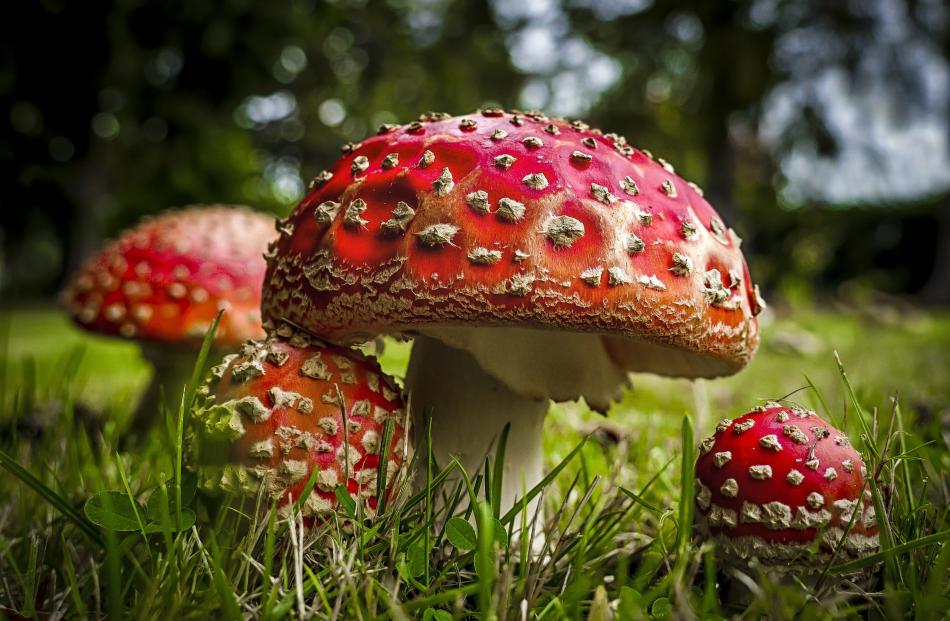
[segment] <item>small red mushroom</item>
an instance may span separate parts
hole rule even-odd
[[[78,326],[95,333],[140,341],[144,355],[155,367],[154,379],[141,401],[132,427],[154,419],[160,385],[164,387],[170,405],[176,408],[205,332],[220,310],[225,310],[214,340],[217,348],[232,347],[248,339],[264,337],[260,316],[261,288],[266,265],[262,257],[275,235],[272,218],[242,207],[214,205],[183,208],[149,218],[124,233],[87,261],[62,294],[63,302]]]
[[[261,487],[283,508],[300,498],[314,470],[318,469],[312,494],[302,503],[304,517],[317,518],[337,507],[336,487],[341,484],[362,504],[364,515],[374,515],[381,492],[377,487],[380,464],[385,464],[386,494],[393,494],[413,451],[406,431],[408,422],[404,401],[394,381],[381,371],[376,361],[353,350],[331,346],[284,326],[265,341],[249,341],[212,370],[209,382],[200,390],[204,403],[194,411],[193,460],[204,488],[256,496]],[[383,447],[388,423],[391,428],[387,445]]]
[[[417,432],[431,427],[432,451],[439,464],[457,456],[466,469],[476,472],[503,426],[510,422],[501,503],[506,507],[543,478],[542,427],[550,402],[584,398],[595,410],[606,411],[634,371],[684,377],[713,377],[735,373],[751,359],[759,340],[756,316],[763,307],[742,255],[739,237],[723,223],[700,189],[675,174],[671,165],[629,145],[624,137],[542,114],[487,109],[460,117],[431,113],[405,126],[382,126],[377,136],[344,147],[342,157],[314,180],[309,193],[290,216],[269,260],[262,310],[265,321],[285,320],[340,344],[362,341],[383,333],[405,333],[415,338],[406,384],[414,405]]]
[[[696,468],[696,504],[698,529],[716,544],[719,555],[728,562],[744,562],[754,557],[767,567],[783,569],[794,568],[800,572],[821,571],[822,565],[814,563],[816,551],[825,557],[843,541],[843,554],[855,557],[866,555],[878,549],[877,523],[866,480],[867,473],[861,456],[852,446],[847,436],[824,421],[812,411],[771,402],[733,420],[725,419],[718,424],[714,435],[702,441]]]

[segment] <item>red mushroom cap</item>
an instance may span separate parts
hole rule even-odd
[[[206,403],[195,411],[194,454],[205,487],[255,495],[262,485],[281,507],[301,496],[314,468],[319,468],[315,487],[303,506],[304,516],[313,517],[337,507],[336,486],[340,483],[362,502],[366,512],[372,514],[377,506],[377,474],[381,459],[386,465],[387,494],[391,494],[411,452],[405,405],[393,380],[381,371],[376,361],[349,349],[325,345],[283,326],[269,340],[244,343],[239,354],[226,356],[222,364],[214,368],[206,390]],[[381,450],[389,420],[392,428],[389,445]]]
[[[262,283],[266,266],[261,257],[275,236],[272,218],[245,208],[218,205],[193,207],[170,211],[146,220],[126,231],[85,264],[63,293],[64,302],[77,324],[93,332],[155,342],[199,344],[206,330],[221,308],[226,309],[216,334],[216,344],[236,345],[248,339],[264,337],[259,310]]]
[[[853,556],[865,555],[878,547],[877,527],[874,509],[866,485],[866,469],[859,453],[853,448],[845,435],[808,410],[771,403],[732,420],[721,420],[715,434],[702,442],[696,467],[698,519],[700,530],[711,534],[724,557],[745,559],[754,556],[767,564],[790,564],[807,559],[816,551],[829,553],[843,537],[854,512],[858,513],[844,541],[843,550]]]
[[[475,325],[602,333],[607,351],[626,369],[687,376],[714,376],[735,372],[749,360],[759,342],[756,315],[762,307],[733,231],[725,226],[698,188],[678,177],[669,164],[627,144],[623,137],[592,130],[585,123],[492,109],[461,117],[432,113],[406,126],[384,126],[377,136],[344,148],[344,156],[315,179],[311,191],[291,215],[270,259],[262,311],[266,320],[287,320],[336,342],[351,342],[384,332],[414,332]]]

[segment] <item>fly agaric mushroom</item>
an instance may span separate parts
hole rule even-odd
[[[255,496],[262,487],[283,508],[300,498],[316,467],[318,471],[312,492],[302,505],[303,516],[313,519],[337,506],[336,487],[342,485],[363,504],[365,514],[372,515],[378,506],[378,477],[385,473],[386,493],[391,495],[404,465],[409,461],[411,449],[406,431],[407,414],[398,388],[374,360],[348,349],[325,345],[284,325],[265,341],[249,341],[240,347],[239,354],[226,355],[223,362],[212,369],[210,380],[201,390],[205,403],[194,411],[195,432],[192,444],[202,483],[207,488]]]
[[[770,568],[821,571],[822,565],[813,563],[815,551],[826,556],[841,543],[843,551],[852,557],[863,556],[877,549],[878,539],[875,512],[866,483],[866,470],[860,455],[851,445],[847,436],[819,418],[814,412],[771,402],[733,420],[725,419],[718,424],[715,434],[702,442],[696,468],[696,498],[699,531],[713,540],[721,557],[728,561],[741,562],[754,557]]]
[[[509,507],[524,486],[530,489],[542,479],[542,424],[550,402],[583,398],[596,410],[605,411],[634,370],[690,378],[732,374],[744,366],[756,350],[761,299],[752,284],[734,231],[727,229],[698,188],[675,175],[670,165],[628,145],[623,137],[536,113],[512,113],[491,109],[462,117],[431,113],[404,127],[387,126],[359,145],[345,145],[341,159],[314,179],[310,192],[290,216],[269,260],[262,310],[265,321],[283,319],[338,343],[359,342],[381,333],[401,333],[416,337],[406,382],[419,434],[431,423],[433,453],[442,464],[455,454],[469,471],[476,469],[504,425],[510,423],[501,503]]]
[[[140,341],[144,357],[155,367],[154,379],[139,404],[133,427],[154,419],[160,386],[164,386],[169,405],[176,409],[205,332],[221,309],[225,310],[215,336],[215,347],[223,349],[263,335],[259,311],[261,287],[266,266],[261,257],[274,237],[273,218],[239,207],[215,205],[187,207],[149,218],[124,233],[85,263],[63,293],[63,302],[77,324],[90,332]]]

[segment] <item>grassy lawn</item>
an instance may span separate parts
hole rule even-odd
[[[589,619],[680,618],[944,618],[950,604],[950,516],[950,315],[907,310],[866,314],[840,307],[834,312],[802,307],[784,316],[766,315],[761,351],[747,369],[730,379],[694,382],[637,376],[633,388],[604,420],[580,403],[554,404],[545,432],[547,466],[559,473],[543,487],[548,548],[542,555],[526,554],[522,542],[508,536],[522,518],[459,505],[458,531],[444,528],[445,515],[432,515],[426,493],[390,508],[375,521],[354,524],[344,519],[304,533],[264,512],[191,491],[187,475],[176,480],[178,439],[169,429],[158,428],[136,444],[123,437],[124,424],[150,372],[133,345],[82,335],[50,307],[0,311],[0,445],[8,472],[0,477],[0,617],[258,618]],[[846,431],[865,456],[887,507],[886,550],[861,567],[865,580],[837,578],[849,568],[834,564],[817,584],[773,580],[748,569],[741,575],[716,565],[712,549],[690,536],[693,439],[708,435],[719,418],[736,416],[767,400],[788,396]],[[94,527],[83,515],[84,502],[107,489],[137,498],[143,511],[163,510],[162,529],[115,532]],[[409,344],[389,342],[381,359],[385,371],[401,377],[408,357]],[[837,351],[854,390],[850,394],[834,359]]]

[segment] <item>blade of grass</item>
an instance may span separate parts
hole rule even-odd
[[[233,621],[241,621],[243,617],[232,586],[228,581],[220,561],[221,552],[217,544],[213,530],[210,534],[208,555],[210,558],[213,584],[221,605],[220,615]]]
[[[68,552],[66,536],[60,531],[60,541],[64,554],[62,555],[64,568],[66,576],[66,582],[69,587],[70,598],[77,613],[76,618],[87,618],[88,614],[85,604],[83,600],[71,554]]]
[[[874,458],[880,460],[880,456],[874,435],[867,422],[865,412],[859,401],[845,370],[843,363],[837,351],[834,351],[834,357],[839,373],[846,390],[848,398],[855,412],[864,433],[868,439],[867,446]]]
[[[902,483],[908,508],[908,512],[912,514],[916,511],[916,503],[912,484],[909,459],[903,459],[901,463],[902,479]],[[897,396],[893,397],[898,434],[898,440],[901,453],[900,457],[908,454],[904,424],[903,415]]]
[[[524,500],[525,504],[529,503],[560,474],[569,463],[575,458],[585,445],[591,436],[587,434],[561,462],[557,465],[536,485],[530,490]],[[513,507],[500,519],[503,525],[508,526],[513,518],[518,512],[522,503],[520,499],[516,499]]]
[[[195,393],[202,378],[205,367],[224,309],[220,309],[204,337],[198,356],[196,360],[182,400],[179,405],[175,441],[175,482],[174,486],[176,513],[176,524],[182,524],[181,512],[182,506],[181,490],[183,453],[184,421],[186,412],[190,411],[192,407]]]
[[[310,496],[316,483],[320,470],[319,466],[315,465],[312,470],[306,484],[299,497],[294,500],[292,511],[290,513],[291,516],[296,516],[298,512],[302,511],[302,507]],[[277,538],[283,537],[287,532],[290,526],[292,520],[284,520],[277,529]]]
[[[382,439],[380,446],[380,455],[379,462],[377,466],[377,513],[381,515],[385,513],[388,498],[387,489],[387,482],[388,468],[386,467],[389,460],[390,447],[395,427],[395,421],[391,419],[387,419],[384,425]]]
[[[823,412],[823,414],[829,418],[833,418],[833,414],[826,401],[822,392],[806,373],[804,379],[814,395],[818,400]]]
[[[623,487],[619,487],[620,491],[636,503],[658,516],[662,514],[663,510],[647,502],[639,495]]]
[[[151,554],[148,544],[148,540],[145,531],[145,525],[139,512],[138,504],[131,489],[128,478],[123,466],[118,451],[115,454],[115,463],[125,490],[126,494],[129,499],[140,532],[145,543],[147,554]]]
[[[504,466],[506,449],[511,423],[507,422],[503,428],[498,439],[498,443],[496,449],[494,463],[491,474],[491,501],[492,515],[496,518],[500,517]]]
[[[6,453],[0,449],[0,465],[52,505],[61,513],[72,522],[93,542],[100,546],[104,544],[101,535],[94,525],[84,516],[70,505],[68,501],[47,486],[22,467]]]
[[[495,543],[494,530],[494,517],[490,506],[483,502],[478,504],[478,509],[476,515],[478,534],[477,565],[478,603],[479,617],[485,621],[490,621],[496,618],[492,604],[492,597],[495,581],[495,558],[494,547]]]
[[[677,549],[681,556],[685,557],[690,542],[692,525],[692,515],[695,479],[694,474],[694,463],[693,430],[691,418],[687,415],[683,417],[681,435],[682,443],[681,482],[681,495],[678,509],[679,529],[679,534],[677,542]]]
[[[848,574],[872,566],[886,559],[890,555],[899,554],[925,546],[938,543],[950,539],[950,529],[949,529],[893,546],[888,550],[884,550],[855,560],[830,567],[829,573],[838,574]]]

